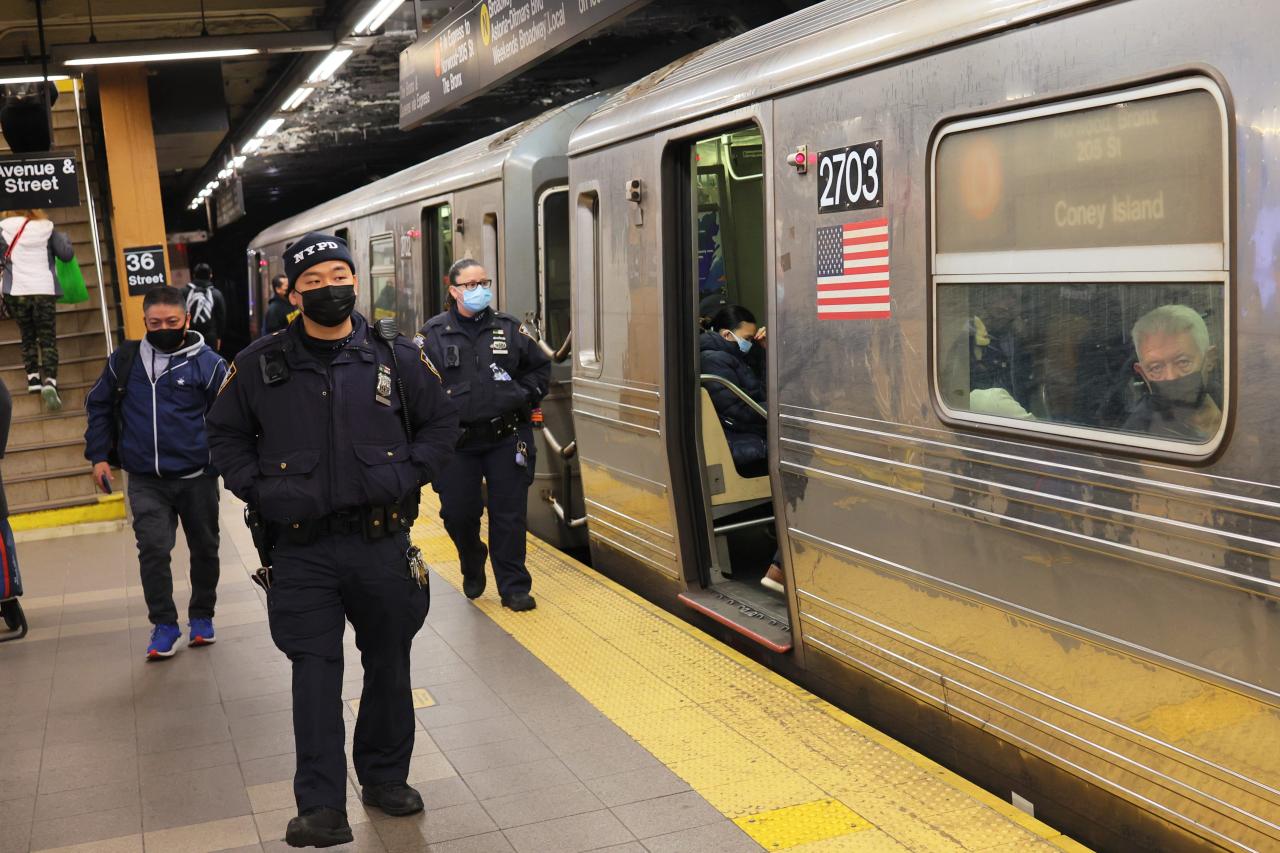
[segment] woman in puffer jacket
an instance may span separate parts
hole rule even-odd
[[[43,211],[38,209],[6,211],[0,223],[0,251],[4,259],[2,293],[20,330],[22,355],[27,376],[29,393],[40,393],[50,411],[62,408],[57,388],[58,354],[56,332],[56,306],[62,290],[56,275],[55,258],[69,262],[74,256],[73,245],[67,235],[56,230]]]
[[[763,407],[766,399],[764,382],[748,362],[747,355],[758,338],[763,346],[763,330],[758,329],[754,316],[748,309],[735,305],[725,305],[711,318],[710,329],[700,335],[701,372],[720,376],[735,385]],[[736,467],[742,476],[761,476],[767,474],[766,436],[767,426],[765,419],[727,388],[717,383],[708,383],[707,389],[720,420]]]

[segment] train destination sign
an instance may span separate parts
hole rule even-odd
[[[941,138],[936,161],[937,246],[939,252],[981,252],[1222,243],[1225,158],[1222,115],[1217,100],[1207,90],[1191,90],[958,131]]]
[[[0,156],[0,208],[13,209],[76,207],[80,205],[78,163],[74,152],[49,152]]]
[[[400,127],[406,130],[417,126],[431,116],[456,107],[557,51],[644,5],[649,0],[481,0],[447,17],[400,54]]]

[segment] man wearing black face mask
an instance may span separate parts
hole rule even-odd
[[[184,296],[177,288],[157,287],[146,294],[143,303],[146,337],[142,342],[126,341],[109,358],[103,373],[87,397],[86,457],[93,465],[94,482],[105,491],[113,479],[110,459],[128,471],[128,494],[139,555],[141,579],[153,628],[147,660],[171,658],[181,634],[172,593],[171,552],[174,545],[177,521],[181,520],[190,551],[189,646],[214,643],[213,617],[219,571],[218,478],[211,465],[205,425],[206,415],[227,372],[227,366],[197,332],[189,331]]]
[[[1215,365],[1216,349],[1211,345],[1206,323],[1199,313],[1186,305],[1165,305],[1152,310],[1139,319],[1131,332],[1137,357],[1134,369],[1147,385],[1148,394],[1137,404],[1123,427],[1129,431],[1193,442],[1203,442],[1213,437],[1221,423],[1222,413],[1212,393],[1211,382]]]
[[[415,725],[409,678],[410,646],[428,610],[429,594],[417,574],[407,533],[417,513],[419,491],[449,460],[458,436],[458,416],[430,362],[412,342],[399,336],[388,342],[354,310],[358,282],[345,240],[313,232],[286,247],[284,261],[290,284],[289,301],[303,313],[282,332],[256,341],[240,353],[208,419],[212,455],[229,488],[263,518],[271,567],[267,606],[273,640],[293,663],[293,713],[297,760],[293,789],[299,813],[288,825],[285,840],[291,846],[327,846],[350,842],[353,836],[345,812],[347,781],[342,700],[344,627],[350,620],[363,658],[364,684],[353,739],[353,762],[364,803],[396,816],[421,812],[424,801],[407,782]]]

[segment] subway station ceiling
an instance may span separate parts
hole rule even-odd
[[[629,16],[468,103],[409,132],[399,130],[398,54],[416,38],[414,2],[406,0],[375,35],[352,40],[353,54],[329,83],[316,91],[242,167],[246,217],[227,229],[243,240],[280,218],[575,98],[629,82],[681,56],[809,5],[809,0],[655,0]],[[226,142],[243,139],[291,87],[299,66],[346,35],[343,29],[371,0],[42,0],[48,53],[55,61],[145,42],[139,53],[199,49],[204,38],[231,45],[237,36],[279,52],[211,60],[149,64],[152,116],[169,231],[203,228],[203,210],[189,211],[187,203],[227,156]],[[40,47],[35,0],[0,0],[0,78],[39,68]],[[444,16],[457,0],[418,2],[427,19]]]

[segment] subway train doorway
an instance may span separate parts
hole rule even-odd
[[[453,232],[451,206],[448,202],[424,207],[422,211],[423,261],[423,294],[425,318],[429,319],[443,311],[447,305],[448,289],[447,275],[453,260],[452,242]]]
[[[689,590],[680,596],[687,605],[779,653],[791,648],[787,597],[780,588],[761,584],[778,552],[768,459],[766,381],[768,287],[764,139],[757,125],[747,124],[723,130],[678,147],[668,161],[674,175],[675,216],[671,219],[672,285],[668,290],[668,308],[681,345],[672,348],[670,387],[681,397],[675,427],[683,438],[680,464],[674,465],[683,518],[694,518],[685,552],[697,554],[697,572],[685,571]]]

